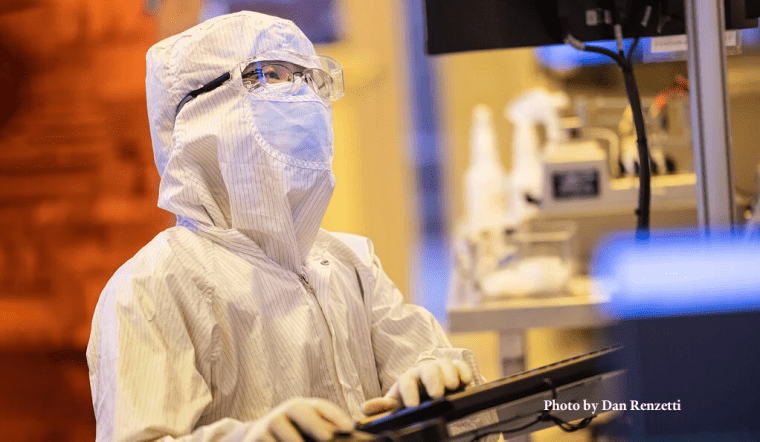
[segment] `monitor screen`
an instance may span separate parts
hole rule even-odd
[[[552,45],[563,43],[564,36],[568,33],[583,41],[614,40],[611,22],[621,23],[625,37],[684,34],[684,0],[664,0],[657,2],[638,0],[577,2],[572,0],[479,0],[475,2],[466,0],[426,0],[427,49],[429,54],[436,54],[480,50]],[[737,29],[757,27],[756,5],[760,0],[725,0],[726,29]],[[646,29],[639,25],[649,4],[653,4]],[[604,12],[615,10],[614,5],[623,5],[616,13]]]

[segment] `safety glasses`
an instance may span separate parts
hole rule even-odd
[[[342,68],[336,60],[326,56],[305,56],[287,51],[270,51],[248,59],[240,64],[243,83],[249,90],[275,88],[281,90],[297,90],[299,86],[299,78],[311,86],[324,101],[335,101],[344,95]]]
[[[343,73],[342,68],[336,60],[326,56],[306,56],[287,51],[278,50],[265,52],[244,61],[238,65],[244,86],[251,91],[261,90],[269,92],[274,91],[281,93],[293,93],[298,91],[304,82],[310,86],[323,101],[336,101],[344,95]],[[176,111],[177,115],[186,103],[199,95],[216,89],[231,78],[232,73],[228,72],[201,87],[188,93],[179,103]]]

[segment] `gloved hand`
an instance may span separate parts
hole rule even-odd
[[[402,374],[392,386],[385,396],[366,401],[362,406],[363,412],[368,416],[395,409],[403,405],[407,407],[420,405],[420,386],[424,387],[431,399],[442,397],[446,390],[455,390],[472,382],[473,376],[470,368],[463,360],[437,359],[435,360],[424,360]]]
[[[256,422],[252,430],[246,434],[245,441],[260,442],[304,442],[302,434],[318,441],[330,441],[336,432],[351,432],[354,428],[354,422],[344,411],[330,401],[319,398],[292,398],[280,404]]]

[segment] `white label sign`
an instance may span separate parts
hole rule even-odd
[[[653,37],[651,40],[651,53],[662,53],[671,52],[686,51],[688,48],[686,35],[675,35],[673,36],[669,36]],[[726,46],[729,47],[736,46],[737,42],[737,30],[727,30],[724,35],[724,41]]]

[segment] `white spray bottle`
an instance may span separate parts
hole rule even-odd
[[[517,224],[537,214],[537,206],[526,201],[526,194],[539,200],[543,192],[543,167],[542,154],[535,125],[544,124],[547,141],[544,151],[549,152],[565,141],[559,122],[559,110],[568,104],[568,97],[562,93],[551,93],[541,87],[522,94],[505,109],[505,115],[514,126],[512,151],[513,152],[512,171],[508,179],[510,189],[509,193],[511,210],[510,217]]]
[[[493,117],[491,109],[485,105],[481,104],[473,107],[470,140],[470,161],[464,177],[464,190],[467,224],[467,230],[471,232],[501,228],[503,225],[505,212],[503,187],[505,172],[499,157],[493,123]]]

